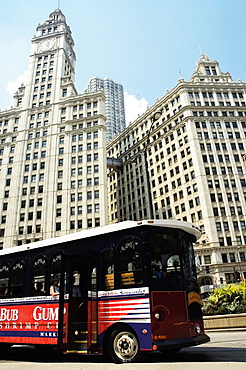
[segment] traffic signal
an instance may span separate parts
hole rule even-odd
[[[235,273],[236,281],[240,281],[240,272],[236,271]]]
[[[206,269],[206,273],[209,274],[210,272],[210,268],[211,267],[207,266],[204,268]]]

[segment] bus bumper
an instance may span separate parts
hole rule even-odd
[[[209,336],[205,335],[207,334],[204,334],[194,337],[177,339],[161,341],[154,341],[153,344],[153,349],[163,351],[171,349],[180,349],[184,347],[194,346],[209,342],[210,340]]]

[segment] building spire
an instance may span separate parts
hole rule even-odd
[[[200,52],[200,56],[203,56],[202,50],[200,45],[199,47]]]
[[[58,10],[60,10],[60,0],[58,0]]]

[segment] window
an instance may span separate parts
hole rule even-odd
[[[204,264],[211,264],[211,256],[209,255],[204,255]]]
[[[236,262],[235,255],[235,253],[229,253],[231,263],[232,262]]]
[[[34,296],[41,296],[45,295],[47,286],[46,288],[47,267],[47,263],[45,255],[39,255],[34,261],[32,266],[31,295]]]
[[[119,263],[118,270],[120,286],[121,287],[140,285],[143,283],[143,272],[142,251],[142,247],[140,241],[136,238],[132,237],[124,240],[121,242],[117,250]]]
[[[224,263],[228,263],[227,254],[225,253],[223,253],[221,254],[222,258],[222,262]]]
[[[9,290],[8,294],[12,297],[14,298],[18,298],[22,297],[23,281],[24,275],[24,262],[22,261],[16,261],[12,267],[11,273],[10,275]]]

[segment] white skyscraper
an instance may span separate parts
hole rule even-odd
[[[105,107],[106,117],[107,141],[110,141],[114,136],[122,131],[126,126],[125,117],[124,94],[124,90],[123,85],[115,82],[111,79],[107,78],[92,77],[89,82],[86,89],[90,93],[98,91],[101,89],[104,91],[106,98]]]
[[[0,181],[1,185],[0,198],[0,247],[5,248],[65,234],[79,230],[106,224],[108,219],[106,173],[106,155],[105,96],[103,91],[79,95],[74,85],[76,55],[73,48],[74,44],[70,29],[61,10],[54,10],[45,23],[38,25],[32,44],[29,62],[27,83],[19,88],[14,97],[13,107],[9,110],[0,112]]]

